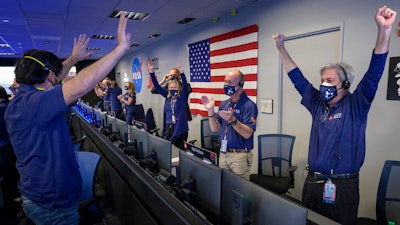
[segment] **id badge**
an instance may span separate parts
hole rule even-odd
[[[323,202],[326,203],[331,204],[335,204],[336,194],[336,185],[329,180],[328,181],[328,182],[324,184],[323,198]]]
[[[227,150],[227,141],[226,137],[221,141],[221,145],[220,152],[225,154]]]
[[[176,123],[176,119],[175,115],[172,115],[172,121],[174,125]]]

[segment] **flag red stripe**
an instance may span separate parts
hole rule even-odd
[[[190,100],[190,104],[191,103],[203,104],[201,100],[202,99],[195,98],[191,98]],[[215,105],[218,106],[220,105],[222,101],[215,100]]]
[[[210,43],[213,43],[229,39],[245,35],[251,33],[258,32],[258,26],[256,25],[252,25],[247,27],[246,27],[233,31],[219,35],[210,38]]]
[[[191,110],[191,114],[198,114],[202,116],[208,116],[208,112],[206,111],[201,110],[197,109],[191,109],[190,112]]]
[[[223,94],[225,95],[223,88],[222,87],[220,88],[192,88],[192,93],[196,93],[211,94]],[[255,89],[244,89],[244,90],[248,96],[256,96],[257,94],[257,90]]]
[[[220,75],[216,76],[211,76],[211,80],[209,81],[214,82],[224,82],[225,76],[226,75]],[[245,74],[245,80],[246,82],[253,81],[257,81],[257,74]]]
[[[250,50],[258,49],[258,42],[253,42],[245,44],[229,47],[216,50],[210,51],[210,57],[217,56],[234,53],[242,52]]]
[[[210,69],[214,69],[229,68],[240,67],[244,66],[257,65],[257,58],[250,58],[248,59],[247,59],[231,61],[216,63],[211,63],[210,65]]]

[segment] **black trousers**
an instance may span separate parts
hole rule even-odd
[[[313,175],[308,174],[308,175],[304,184],[302,202],[304,206],[323,215],[344,225],[352,225],[357,224],[357,219],[359,200],[359,178],[343,179],[331,180],[336,186],[336,199],[335,204],[324,203],[323,200],[324,183],[317,183]]]
[[[20,176],[16,168],[16,157],[12,147],[11,142],[0,147],[0,177],[3,177],[4,181],[0,182],[0,186],[3,192],[3,199],[6,211],[9,211],[15,213],[17,209],[14,209],[15,205],[13,202],[14,199],[20,196],[18,188],[18,184]]]
[[[184,149],[184,142],[187,141],[188,136],[188,132],[187,132],[185,133],[184,133],[178,137],[174,137],[172,140],[172,144],[177,147],[181,149]],[[166,124],[166,128],[164,133],[163,136],[164,139],[170,140],[174,132],[174,124]]]

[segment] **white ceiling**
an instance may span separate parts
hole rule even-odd
[[[0,56],[0,58],[20,58],[24,51],[34,48],[51,51],[61,58],[70,56],[73,45],[73,38],[82,33],[86,34],[90,37],[94,35],[116,35],[118,19],[108,18],[114,10],[124,10],[137,12],[150,13],[149,17],[143,21],[129,20],[127,30],[132,33],[131,44],[139,44],[139,49],[177,33],[205,22],[212,23],[213,18],[229,13],[234,9],[238,9],[255,1],[256,0],[0,0],[0,53],[17,53],[13,56]],[[114,40],[107,40],[91,39],[88,47],[103,49],[96,50],[90,59],[98,59],[113,48],[118,41]],[[178,24],[177,22],[189,16],[197,19],[187,24]],[[153,34],[162,34],[159,38],[153,39],[148,37]],[[2,44],[7,44],[11,47],[1,47]]]

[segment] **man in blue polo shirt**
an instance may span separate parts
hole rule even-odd
[[[78,224],[79,217],[77,203],[81,193],[82,182],[68,127],[63,114],[69,110],[68,106],[87,93],[110,72],[118,61],[130,47],[130,35],[125,32],[127,21],[123,12],[120,17],[118,29],[118,45],[104,57],[79,72],[77,76],[60,85],[60,81],[64,76],[63,70],[68,71],[72,64],[91,55],[85,50],[90,39],[81,34],[77,42],[75,38],[74,48],[78,54],[73,53],[71,58],[67,59],[63,66],[60,59],[51,52],[40,50],[31,50],[25,53],[23,57],[16,62],[16,81],[20,84],[18,92],[8,106],[5,118],[8,132],[17,157],[17,168],[20,174],[19,189],[22,195],[24,212],[37,224]]]
[[[224,92],[231,97],[220,104],[217,114],[214,111],[215,102],[213,98],[209,99],[205,96],[202,96],[202,101],[208,112],[210,127],[213,132],[220,130],[221,144],[219,163],[219,167],[230,170],[235,173],[248,180],[249,178],[251,165],[253,160],[252,150],[254,146],[253,135],[256,129],[256,120],[258,113],[257,105],[248,97],[243,89],[244,81],[244,76],[240,70],[231,70],[225,77]]]
[[[302,96],[302,103],[310,112],[312,116],[312,125],[310,137],[308,160],[310,170],[304,185],[302,202],[305,206],[343,224],[353,225],[357,223],[357,216],[359,201],[359,182],[358,173],[364,161],[365,155],[365,133],[368,113],[377,90],[379,81],[382,75],[388,53],[391,29],[397,13],[386,6],[377,9],[375,20],[378,27],[378,35],[369,68],[352,94],[349,90],[350,84],[354,78],[351,67],[345,63],[329,64],[320,69],[322,83],[319,90],[315,89],[304,76],[292,59],[284,46],[285,37],[281,34],[273,35],[284,67],[295,87]]]

